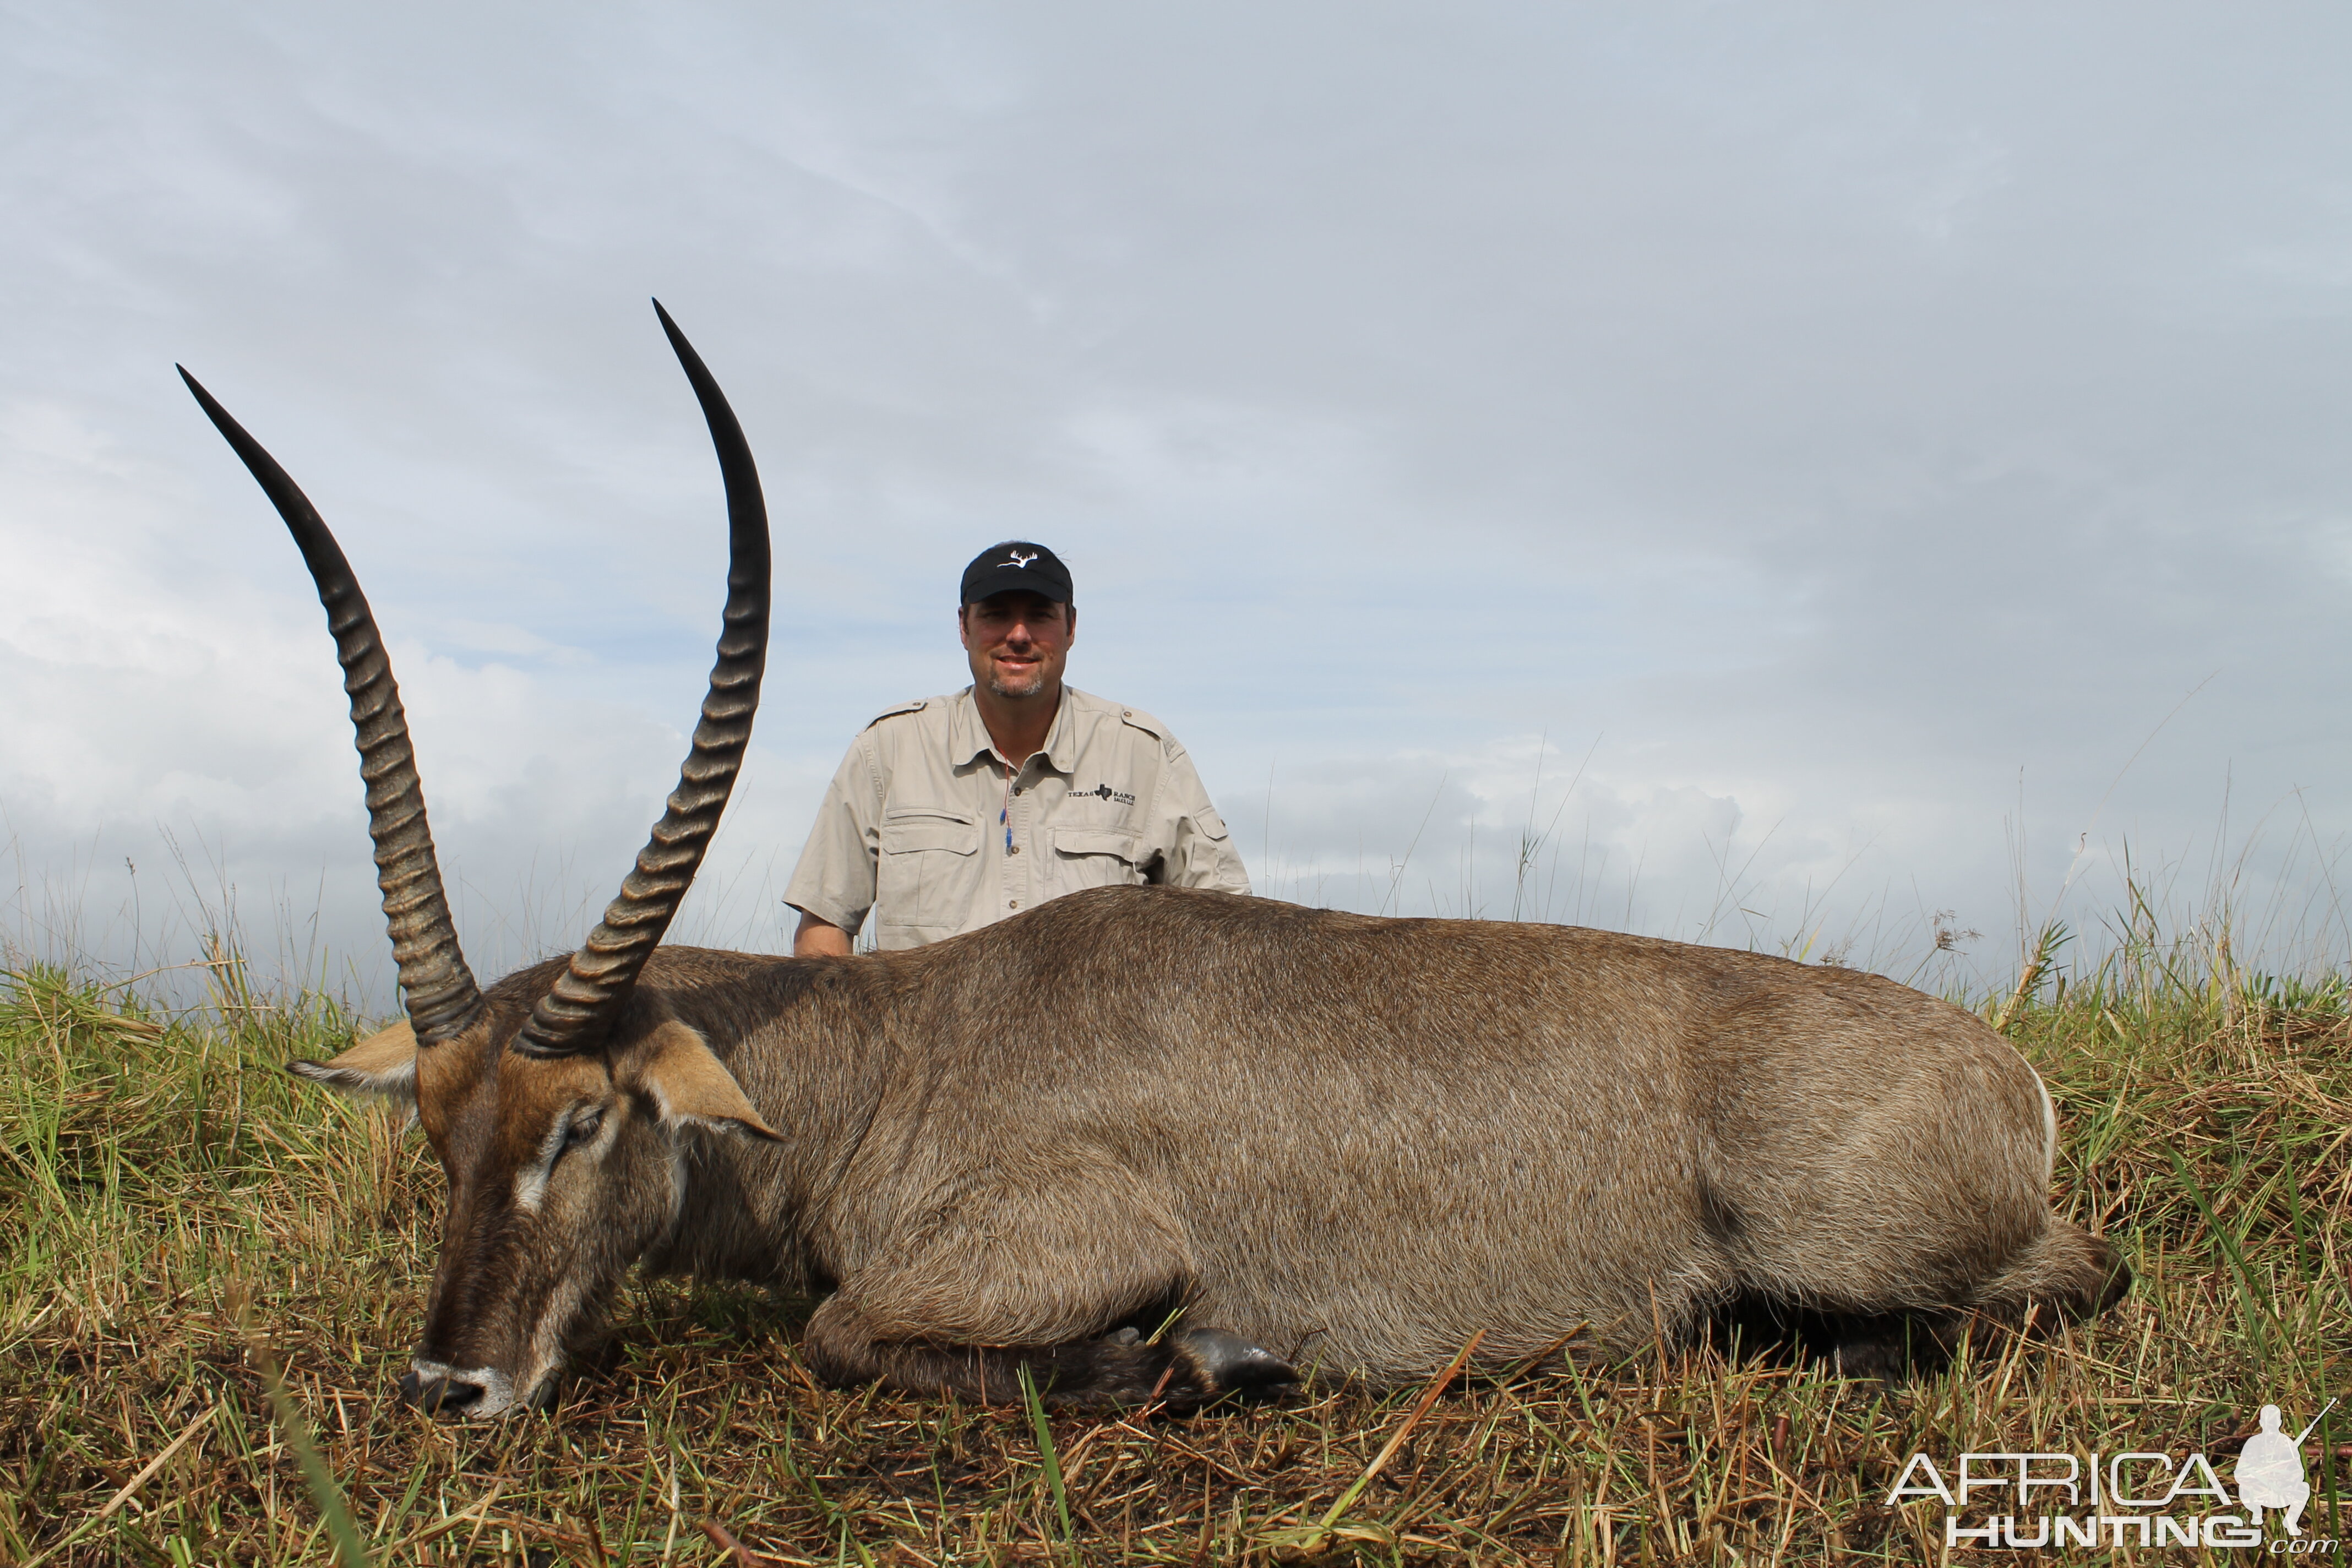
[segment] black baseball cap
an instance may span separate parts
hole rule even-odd
[[[1053,602],[1074,605],[1072,580],[1067,568],[1055,553],[1045,546],[1025,541],[1008,541],[993,545],[975,558],[962,574],[961,604],[967,605],[1003,593],[1017,591],[1034,592]]]

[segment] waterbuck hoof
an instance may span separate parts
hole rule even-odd
[[[1176,1349],[1195,1369],[1201,1386],[1217,1392],[1251,1392],[1299,1382],[1299,1373],[1286,1362],[1264,1348],[1230,1332],[1213,1329],[1197,1329],[1181,1332],[1176,1339]]]

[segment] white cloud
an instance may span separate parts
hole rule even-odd
[[[1416,912],[1527,910],[1513,850],[1529,813],[1557,814],[1539,911],[1711,939],[1900,957],[1943,909],[1980,930],[1987,974],[2058,887],[2086,826],[2097,862],[2067,894],[2078,925],[2112,900],[2125,837],[2187,889],[2227,879],[2241,824],[2277,808],[2236,885],[2301,962],[2332,907],[2321,867],[2347,824],[2343,519],[2352,511],[2342,364],[2352,328],[2339,18],[2135,9],[1738,16],[1706,7],[1449,17],[1354,8],[1066,13],[917,9],[783,17],[704,8],[507,19],[425,9],[22,14],[0,47],[0,289],[23,302],[0,384],[0,798],[36,927],[79,898],[93,941],[167,828],[206,877],[304,916],[381,983],[357,785],[320,615],[277,522],[169,374],[184,359],[310,488],[358,565],[394,646],[469,938],[503,960],[568,943],[617,877],[667,790],[709,659],[720,566],[718,480],[693,408],[641,302],[660,292],[729,387],[759,453],[777,523],[778,645],[754,762],[686,929],[763,944],[808,812],[849,733],[887,702],[960,683],[946,614],[960,562],[999,536],[1045,536],[1079,566],[1084,616],[1074,679],[1161,713],[1186,740],[1275,889]]]

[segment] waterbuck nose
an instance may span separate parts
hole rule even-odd
[[[440,1375],[425,1378],[413,1369],[399,1379],[398,1387],[403,1400],[410,1405],[429,1414],[460,1415],[479,1400],[485,1392],[482,1385],[460,1378]]]

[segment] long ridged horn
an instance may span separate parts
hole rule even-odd
[[[480,1007],[480,991],[464,958],[446,899],[401,700],[375,620],[346,558],[312,504],[275,460],[184,367],[175,366],[197,401],[258,482],[289,528],[316,584],[337,647],[360,756],[383,903],[411,1026],[420,1047],[436,1044],[461,1032]]]
[[[729,510],[730,558],[722,627],[709,689],[678,784],[616,898],[513,1042],[527,1056],[570,1055],[602,1047],[604,1031],[625,1001],[642,967],[662,938],[694,878],[740,772],[758,701],[768,639],[771,566],[767,518],[755,465],[740,425],[714,379],[657,300],[654,308],[704,412],[721,470]]]

